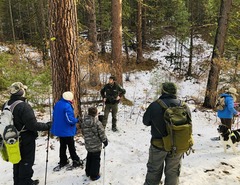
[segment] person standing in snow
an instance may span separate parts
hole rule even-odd
[[[34,112],[31,106],[27,102],[25,95],[27,87],[20,82],[15,82],[9,87],[10,95],[11,93],[10,100],[3,105],[2,110],[6,104],[10,105],[19,100],[23,101],[16,105],[13,112],[13,119],[14,125],[19,132],[20,136],[20,151],[21,159],[19,163],[13,165],[13,177],[14,185],[35,185],[39,184],[39,180],[31,180],[34,172],[32,167],[33,167],[35,159],[35,153],[36,145],[35,141],[38,136],[38,131],[46,131],[50,129],[52,122],[43,123],[37,122]]]
[[[218,109],[217,114],[220,119],[222,124],[226,126],[231,130],[232,129],[233,117],[234,116],[239,115],[238,111],[234,108],[234,102],[236,101],[236,97],[238,94],[236,89],[232,87],[225,91],[227,92],[222,94],[219,96],[224,97],[225,101],[225,106],[223,110],[219,110]]]
[[[116,77],[114,76],[110,76],[109,78],[109,82],[102,88],[100,92],[102,97],[105,104],[104,115],[103,121],[102,123],[105,129],[107,123],[108,117],[110,110],[112,113],[112,131],[115,132],[117,131],[117,127],[116,122],[117,124],[117,119],[118,105],[122,96],[126,93],[126,90],[122,88],[119,84],[116,83]]]
[[[159,185],[164,171],[165,175],[165,180],[164,185],[179,185],[179,178],[181,167],[181,162],[183,154],[178,154],[172,155],[172,153],[165,151],[163,147],[156,146],[152,143],[154,139],[162,139],[162,137],[167,135],[166,124],[164,120],[164,109],[157,101],[153,101],[149,106],[144,114],[143,119],[143,124],[147,126],[151,126],[151,143],[149,151],[149,157],[147,165],[147,172],[144,185]],[[162,94],[159,98],[168,106],[176,106],[180,104],[180,100],[176,98],[177,89],[176,85],[171,82],[166,82],[162,84]],[[189,109],[189,117],[191,115]]]
[[[53,111],[53,124],[51,129],[51,133],[54,135],[59,137],[60,141],[60,151],[59,155],[60,159],[58,167],[57,165],[53,170],[58,171],[63,167],[69,164],[68,158],[66,154],[66,150],[68,146],[68,148],[72,162],[72,167],[69,167],[69,169],[78,167],[82,165],[82,162],[76,152],[74,137],[76,133],[77,130],[76,125],[79,121],[74,115],[74,110],[72,104],[72,102],[74,97],[72,92],[68,91],[67,91],[62,94],[62,98],[55,104]]]
[[[103,143],[105,148],[108,144],[108,142],[103,125],[102,124],[98,119],[97,115],[98,113],[97,108],[91,106],[88,110],[88,115],[84,117],[83,121],[81,124],[81,129],[84,137],[86,150],[88,151],[87,156],[86,167],[85,171],[87,177],[91,177],[89,178],[94,181],[99,179],[100,177],[99,171],[100,169],[100,163],[101,157],[100,159],[101,154],[102,144]]]

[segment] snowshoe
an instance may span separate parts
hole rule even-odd
[[[84,167],[83,163],[84,165],[83,160],[78,160],[80,161],[73,161],[73,164],[72,165],[67,167],[66,170],[69,171],[73,170],[74,168],[78,168],[79,167],[83,169]]]
[[[60,164],[53,168],[54,173],[55,172],[59,172],[58,171],[62,170],[62,168],[67,167],[69,167],[69,163],[68,162],[64,164]]]
[[[115,126],[114,128],[112,128],[113,133],[114,132],[118,132],[118,130]]]
[[[212,141],[219,141],[220,140],[220,136],[216,137],[211,138]]]

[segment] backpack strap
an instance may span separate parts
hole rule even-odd
[[[18,100],[16,101],[12,104],[10,106],[10,110],[13,114],[14,109],[19,103],[24,102],[22,100]]]
[[[166,109],[170,106],[166,106],[168,105],[163,101],[164,100],[158,99],[155,101],[159,104],[160,104],[161,107],[165,109]]]
[[[16,101],[10,105],[8,105],[8,101],[9,102],[8,100],[5,105],[3,110],[7,110],[6,109],[11,111],[12,115],[13,114],[14,109],[19,103],[24,102],[22,100],[18,100]],[[20,131],[19,132],[19,133],[25,131],[24,128],[25,128],[25,124]]]
[[[9,110],[13,113],[13,111],[16,105],[17,105],[22,102],[24,102],[22,100],[18,100],[16,101],[10,105],[8,105],[8,102],[10,101],[7,101],[4,107],[4,110],[8,109]]]
[[[169,107],[163,100],[159,99],[157,99],[156,102],[160,104],[160,106],[164,108],[165,109],[169,108]],[[180,104],[175,106],[183,106],[185,103],[184,102],[180,100],[179,99],[180,102],[178,103]]]

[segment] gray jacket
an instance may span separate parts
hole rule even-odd
[[[86,116],[85,116],[81,124],[81,129],[84,137],[85,143],[85,147],[88,152],[96,152],[101,151],[102,147],[102,143],[107,140],[107,137],[106,137],[104,128],[102,124],[98,119],[98,117],[95,117],[88,115]]]

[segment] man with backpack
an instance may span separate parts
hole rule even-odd
[[[187,105],[182,106],[182,102],[176,98],[177,90],[176,85],[171,82],[166,82],[162,84],[162,94],[157,101],[152,102],[149,106],[144,114],[143,119],[143,123],[147,126],[151,126],[151,143],[149,151],[149,157],[147,165],[147,173],[144,185],[159,185],[164,171],[165,175],[164,185],[175,185],[179,184],[179,179],[181,163],[182,158],[184,151],[187,151],[192,144],[185,142],[186,146],[178,151],[178,144],[176,147],[175,144],[170,142],[175,140],[175,136],[173,132],[178,132],[172,130],[176,127],[173,122],[179,123],[179,126],[188,122],[191,123],[191,116],[190,111]],[[175,107],[179,107],[179,111],[182,115],[182,118],[175,118],[169,119],[171,123],[166,123],[169,121],[165,118],[171,116],[164,113],[169,109],[167,107],[173,108],[167,112],[173,111],[179,112]],[[187,137],[187,140],[191,140],[191,124],[189,124],[184,126],[188,129],[182,133],[180,133],[183,137]],[[171,113],[174,115],[174,112]],[[167,140],[167,142],[164,141]]]
[[[14,185],[35,185],[39,184],[39,180],[31,180],[34,172],[32,168],[35,158],[35,146],[36,148],[35,140],[38,135],[37,131],[44,131],[49,130],[51,126],[51,122],[46,123],[41,123],[37,122],[34,112],[31,106],[27,102],[25,95],[27,87],[20,82],[14,82],[9,88],[11,96],[10,95],[10,100],[6,102],[3,106],[2,111],[6,105],[12,105],[15,101],[21,100],[21,102],[16,105],[13,111],[13,121],[16,128],[20,133],[20,149],[21,159],[19,163],[13,165],[13,175]]]

